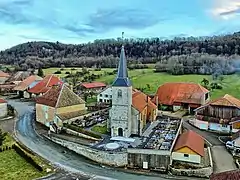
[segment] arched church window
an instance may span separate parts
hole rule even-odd
[[[122,90],[119,89],[118,92],[118,97],[122,97]]]

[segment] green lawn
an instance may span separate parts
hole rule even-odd
[[[0,153],[0,160],[1,158],[0,165],[0,174],[1,180],[10,180],[8,179],[15,180],[32,180],[32,179],[40,177],[46,174],[47,173],[41,172],[40,172],[33,167],[33,166],[28,163],[13,150],[9,150]]]
[[[205,78],[212,82],[212,76],[204,75],[183,75],[175,76],[165,73],[154,73],[152,68],[148,69],[143,69],[129,70],[129,75],[135,88],[145,88],[144,93],[154,94],[159,86],[167,82],[192,82],[199,83],[201,82],[203,78]],[[227,93],[234,96],[238,98],[240,98],[240,75],[236,74],[234,75],[226,75],[221,83],[223,88],[222,90],[214,90],[211,94],[211,98],[214,99],[222,96],[226,94]],[[111,84],[115,78],[116,75],[104,75],[104,72],[111,72],[115,69],[111,68],[102,68],[101,71],[94,71],[94,69],[89,68],[90,72],[96,74],[102,74],[102,76],[98,79],[96,81],[104,82],[108,84]],[[49,69],[44,69],[45,76],[47,74],[55,73],[54,72],[61,69],[59,68],[47,68]],[[64,72],[69,71],[72,69],[70,68],[64,68],[63,72],[60,76],[63,77],[66,75]],[[81,71],[81,68],[75,68],[76,70],[72,72],[74,73],[77,71]],[[149,84],[151,88],[147,88],[147,84]]]
[[[43,69],[44,75],[53,74],[55,73],[53,72],[60,71],[61,71],[61,74],[54,74],[60,77],[64,77],[68,75],[68,74],[65,73],[68,72],[75,74],[77,71],[81,72],[82,70],[82,68],[79,68],[75,67],[77,68],[64,68],[62,71],[61,68],[51,68]],[[101,71],[96,71],[92,68],[88,68],[88,69],[90,72],[91,73],[96,75],[99,74],[104,74],[104,72],[111,72],[115,69],[109,68],[102,68]],[[75,70],[70,70],[73,69]]]
[[[13,149],[11,150],[7,150],[3,152],[0,152],[0,179],[3,180],[10,180],[8,179],[15,180],[30,180],[41,177],[47,174],[46,171],[41,172],[36,169],[24,159],[20,156]],[[8,147],[12,146],[15,142],[13,138],[8,134],[5,140],[4,141],[3,147],[9,146]],[[45,168],[50,168],[50,166],[43,161],[40,157],[34,156],[35,161],[39,163],[40,164],[44,164]]]
[[[129,71],[129,75],[135,88],[145,88],[145,93],[154,94],[159,86],[167,82],[188,82],[201,83],[202,79],[205,78],[212,82],[212,76],[204,75],[183,75],[175,76],[165,73],[154,73],[152,69],[146,69],[142,70],[138,69],[140,70],[135,70]],[[240,75],[236,74],[232,75],[226,75],[221,83],[223,88],[222,90],[214,90],[211,94],[211,98],[214,99],[222,96],[226,94],[227,93],[234,96],[238,98],[240,98]],[[104,76],[100,77],[97,81],[101,81],[110,84],[112,83],[115,77],[115,75],[110,75],[112,76],[107,75],[109,76]],[[146,84],[150,84],[150,88],[148,89]]]
[[[98,125],[100,124],[98,124],[92,127],[91,130],[95,132],[103,134],[107,134],[107,124],[106,123],[104,124]]]

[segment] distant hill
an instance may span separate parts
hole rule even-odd
[[[137,64],[139,68],[142,64],[157,63],[161,65],[163,70],[167,71],[166,65],[180,65],[184,67],[194,66],[199,67],[204,65],[208,66],[215,63],[214,57],[218,56],[227,59],[238,59],[240,54],[240,32],[228,35],[209,37],[201,37],[197,38],[193,37],[177,37],[172,40],[161,40],[160,38],[142,39],[128,39],[124,40],[124,44],[129,63],[135,66]],[[116,67],[117,61],[117,57],[119,56],[122,43],[121,39],[107,39],[103,40],[96,40],[92,43],[75,45],[50,42],[30,42],[18,45],[4,51],[0,51],[0,63],[9,64],[14,64],[23,68],[22,69],[44,67],[60,67],[62,63],[66,66],[81,66],[90,67],[94,66],[109,67]],[[192,56],[196,57],[201,57],[202,62],[196,62],[188,58]],[[196,71],[188,70],[191,73],[199,73],[197,69]],[[208,62],[208,56],[211,56],[211,62]],[[205,61],[202,57],[204,53]]]

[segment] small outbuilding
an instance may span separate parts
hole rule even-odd
[[[181,161],[191,163],[195,163],[199,164],[201,163],[201,159],[204,155],[204,141],[203,137],[191,130],[188,130],[179,136],[175,145],[174,149],[172,153],[172,159],[176,161]]]

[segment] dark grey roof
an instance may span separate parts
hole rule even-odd
[[[131,86],[131,82],[129,78],[128,77],[128,72],[126,59],[125,55],[124,46],[122,46],[120,57],[118,68],[118,71],[117,76],[115,80],[112,85],[113,86],[120,86],[127,87]]]

